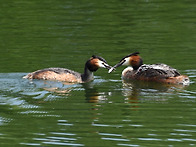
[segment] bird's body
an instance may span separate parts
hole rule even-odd
[[[137,55],[140,53],[136,52],[125,57],[117,64],[112,68],[111,68],[109,72],[111,72],[113,69],[122,65],[126,65],[130,66],[123,70],[122,74],[122,78],[125,80],[138,80],[151,82],[155,82],[173,84],[181,84],[185,85],[189,84],[189,80],[188,76],[184,75],[182,75],[175,69],[165,64],[153,64],[149,65],[147,64],[143,64],[143,61],[140,56]]]
[[[84,72],[83,74],[64,68],[49,68],[38,70],[28,74],[22,78],[31,79],[39,79],[46,80],[59,81],[71,83],[83,83],[88,82],[94,79],[93,72],[94,72],[100,68],[102,68],[101,67],[110,69],[111,68],[102,57],[96,56],[93,55],[86,63],[85,65]]]
[[[63,81],[73,83],[81,83],[82,80],[81,75],[80,73],[64,68],[45,68],[47,69],[38,70],[34,72],[30,73],[26,76],[23,78],[31,79],[35,79],[50,80]]]

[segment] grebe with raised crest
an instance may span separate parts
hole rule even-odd
[[[125,68],[122,73],[122,79],[127,80],[133,80],[152,81],[162,83],[175,84],[179,84],[188,85],[190,81],[188,76],[184,75],[182,75],[175,69],[165,64],[150,64],[152,65],[143,64],[143,62],[142,58],[138,55],[139,53],[140,52],[137,52],[130,54],[122,58],[119,63],[112,67],[108,72],[109,73],[110,73],[116,68],[123,65],[130,66],[126,68]]]
[[[40,79],[45,80],[60,81],[70,83],[85,83],[93,80],[94,79],[93,72],[97,71],[100,68],[107,68],[108,70],[112,67],[109,65],[108,65],[105,59],[101,57],[94,55],[88,60],[87,61],[85,65],[84,72],[83,74],[64,68],[49,68],[38,70],[34,72],[30,73],[23,77],[23,78],[30,79]]]

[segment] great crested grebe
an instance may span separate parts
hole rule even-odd
[[[49,68],[38,70],[34,72],[30,73],[23,77],[23,78],[30,79],[38,79],[47,80],[60,81],[70,83],[85,83],[90,81],[94,79],[93,72],[97,71],[99,67],[100,68],[107,68],[108,70],[112,67],[109,65],[108,65],[105,59],[101,57],[94,55],[88,60],[87,61],[85,65],[84,72],[83,74],[67,69],[63,68]]]
[[[179,84],[188,85],[190,81],[187,75],[182,75],[175,69],[165,64],[150,64],[152,65],[143,64],[143,61],[139,55],[138,56],[139,52],[135,52],[135,53],[130,54],[121,59],[119,63],[112,67],[108,72],[109,73],[110,73],[116,68],[122,65],[130,66],[126,68],[125,68],[122,73],[122,78],[125,80],[133,80],[152,81],[162,83],[175,84]]]

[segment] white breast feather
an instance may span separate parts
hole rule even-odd
[[[133,71],[133,68],[129,66],[130,67],[125,68],[122,72],[122,75],[126,75],[124,74],[129,71]]]

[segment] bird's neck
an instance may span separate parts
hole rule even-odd
[[[83,82],[88,82],[94,79],[94,76],[92,71],[91,71],[86,67],[85,66],[84,73],[81,75],[82,79]]]

